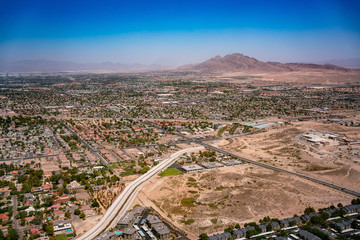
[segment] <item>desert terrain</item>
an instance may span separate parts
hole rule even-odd
[[[274,128],[262,133],[231,139],[227,144],[223,142],[223,148],[251,159],[292,171],[301,173],[358,191],[360,190],[360,165],[359,158],[351,153],[359,151],[359,144],[338,146],[336,142],[332,145],[326,146],[314,147],[307,142],[299,139],[300,136],[306,133],[322,133],[324,132],[337,134],[341,138],[346,138],[354,141],[360,138],[360,132],[358,127],[350,127],[342,126],[336,123],[327,123],[319,121],[308,121],[304,122],[294,122],[290,124]]]
[[[165,177],[158,177],[154,179],[144,187],[135,204],[146,204],[151,206],[176,226],[188,233],[191,239],[195,238],[196,234],[203,232],[212,233],[221,231],[229,225],[238,223],[242,225],[249,222],[258,221],[266,216],[274,218],[283,218],[290,217],[296,214],[301,215],[306,207],[311,206],[316,209],[326,207],[341,202],[347,204],[353,198],[344,194],[299,178],[246,164],[239,166],[196,173]]]
[[[248,164],[239,166],[224,168],[197,173],[155,178],[143,188],[134,204],[151,206],[176,227],[187,232],[191,239],[203,232],[210,233],[220,232],[229,225],[249,223],[253,221],[257,222],[266,216],[279,219],[291,217],[295,214],[301,215],[306,207],[310,206],[316,209],[327,207],[340,203],[349,204],[353,197],[315,183],[286,174],[277,172]],[[214,141],[209,143],[251,159],[292,171],[297,172],[358,191],[360,190],[360,163],[358,158],[351,153],[359,149],[359,144],[349,145],[343,145],[342,139],[353,141],[360,138],[360,132],[358,127],[350,127],[328,122],[311,120],[312,121],[295,121],[277,125],[256,134]],[[337,140],[332,140],[326,145],[314,146],[300,137],[306,134],[316,134],[329,133],[338,135]],[[274,121],[272,117],[267,121]],[[355,112],[354,118],[358,117]]]
[[[257,73],[231,72],[224,73],[218,74],[218,78],[225,82],[241,84],[241,83],[252,84],[262,86],[260,85],[284,84],[288,83],[295,84],[318,85],[326,86],[327,85],[335,85],[352,83],[353,84],[360,83],[360,72],[355,70],[347,72],[343,72],[327,70],[301,70],[303,71],[285,72],[279,72]]]

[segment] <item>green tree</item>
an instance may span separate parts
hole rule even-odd
[[[358,229],[359,228],[359,224],[357,220],[355,220],[351,223],[351,227],[354,229]]]
[[[8,239],[11,240],[17,240],[19,239],[19,235],[17,231],[15,229],[11,228],[9,228],[8,235]]]
[[[75,215],[80,215],[81,212],[80,209],[75,209],[74,212]]]
[[[6,239],[1,229],[0,230],[0,240],[5,240]]]
[[[199,239],[202,240],[208,240],[209,239],[207,234],[206,233],[202,233],[201,235],[200,233]]]
[[[67,212],[66,210],[65,217],[67,218],[71,218],[71,214],[69,210]]]
[[[53,236],[54,234],[54,227],[52,222],[49,222],[46,227],[46,232],[49,236]]]
[[[272,231],[272,225],[270,224],[268,224],[266,228],[266,231]]]
[[[315,213],[315,209],[314,208],[309,206],[310,207],[308,207],[304,210],[304,214],[306,214]]]
[[[91,207],[92,205],[93,208],[98,207],[100,206],[98,202],[96,200],[92,203]]]
[[[231,233],[232,231],[233,233],[234,227],[233,225],[232,225],[230,225],[223,231]]]

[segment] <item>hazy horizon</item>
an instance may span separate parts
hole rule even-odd
[[[84,63],[96,63],[107,62],[131,64],[156,64],[174,66],[201,62],[217,55],[240,53],[264,61],[293,62],[320,62],[332,59],[360,58],[360,18],[357,13],[360,3],[356,1],[283,1],[254,1],[250,3],[243,1],[159,1],[155,2],[145,1],[107,1],[103,2],[91,1],[78,1],[74,3],[69,1],[44,1],[15,3],[9,2],[0,3],[1,9],[6,9],[0,17],[0,29],[3,34],[0,37],[0,61],[43,59]]]

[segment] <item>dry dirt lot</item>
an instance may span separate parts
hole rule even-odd
[[[360,165],[358,161],[353,161],[353,159],[347,156],[347,151],[334,151],[339,147],[319,147],[323,155],[313,154],[313,150],[308,148],[309,144],[305,145],[295,137],[315,129],[316,131],[336,133],[348,139],[355,140],[360,139],[360,129],[356,127],[347,127],[334,123],[329,124],[318,121],[309,121],[307,122],[294,122],[290,125],[269,130],[265,132],[238,138],[232,139],[226,143],[223,142],[219,143],[214,143],[220,145],[225,149],[251,159],[293,171],[298,172],[355,190],[360,192]],[[359,145],[353,146],[345,146],[348,148],[355,148]]]
[[[258,221],[267,215],[273,218],[284,218],[302,214],[306,207],[311,206],[317,209],[340,203],[349,204],[353,197],[331,189],[297,177],[247,164],[241,166],[225,168],[198,173],[188,174],[166,177],[157,177],[145,186],[134,203],[151,206],[175,226],[187,232],[192,240],[196,238],[200,233],[205,232],[209,234],[221,231],[230,224]],[[307,122],[296,122],[269,130],[265,132],[238,138],[225,139],[210,143],[252,159],[335,183],[360,192],[360,164],[345,158],[341,158],[335,154],[325,154],[318,157],[309,154],[309,149],[296,139],[296,136],[307,132],[311,129],[335,133],[350,139],[360,139],[360,133],[358,128],[342,126],[334,123],[328,124],[318,121],[311,121]],[[330,148],[323,151],[330,152]]]
[[[195,237],[202,232],[212,233],[222,231],[228,224],[244,223],[259,220],[266,216],[277,218],[291,217],[295,214],[301,214],[308,205],[317,209],[341,202],[345,204],[349,203],[352,197],[339,192],[305,180],[296,177],[246,164],[241,166],[217,169],[200,173],[187,174],[165,177],[158,177],[154,179],[144,187],[138,199],[134,204],[139,203],[151,205],[176,226],[192,234],[190,236]]]
[[[318,84],[338,84],[355,83],[359,83],[360,75],[359,71],[340,72],[338,71],[311,70],[306,71],[283,72],[261,73],[256,73],[252,74],[240,72],[226,73],[219,75],[219,79],[228,78],[227,82],[240,83],[249,83],[262,85],[265,83],[275,83],[279,82],[283,83]],[[246,79],[242,79],[243,77],[247,77],[250,76],[251,78]]]
[[[82,235],[87,231],[97,224],[97,223],[102,217],[102,215],[95,215],[97,216],[92,216],[85,219],[86,220],[81,220],[76,222],[72,222],[72,225],[74,228],[77,236],[81,236]]]

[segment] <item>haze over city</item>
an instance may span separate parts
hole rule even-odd
[[[238,52],[265,61],[294,62],[319,62],[360,57],[360,18],[358,13],[360,6],[358,1],[232,1],[225,1],[70,1],[1,1],[0,6],[3,10],[0,19],[0,61],[42,59],[78,62],[101,62],[155,64],[175,66],[203,61],[211,57]]]
[[[191,0],[106,0],[102,1],[58,0],[18,1],[1,0],[0,8],[0,240],[268,240],[360,240],[360,1],[342,0],[246,0],[199,1]]]

